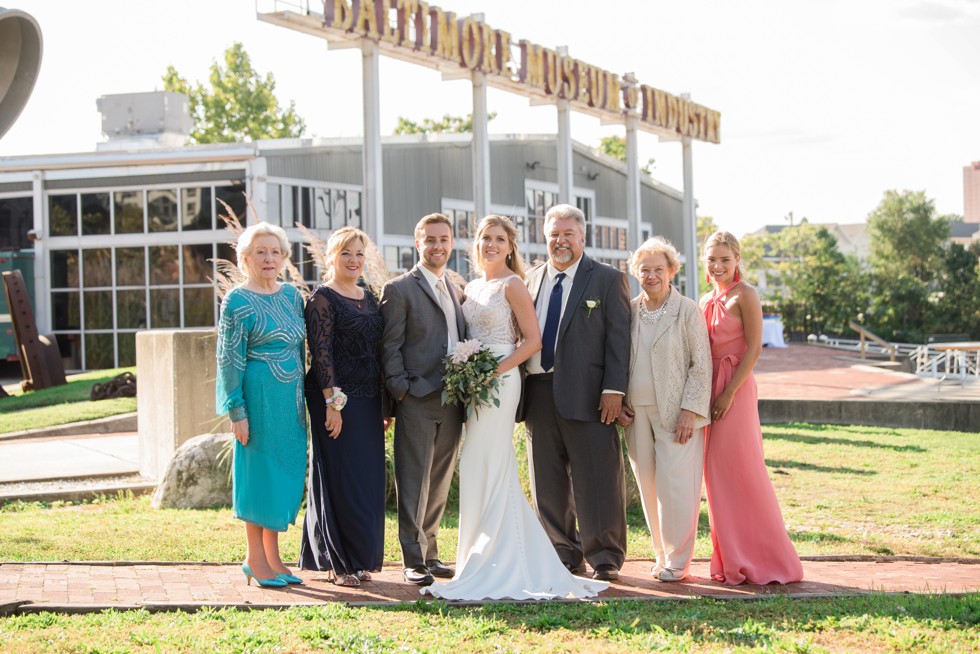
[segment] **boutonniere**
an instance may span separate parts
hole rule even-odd
[[[583,308],[587,310],[587,317],[591,317],[592,310],[598,309],[600,302],[599,298],[595,298],[593,299],[589,299],[584,302]]]

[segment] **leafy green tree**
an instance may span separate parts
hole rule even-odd
[[[247,142],[261,139],[290,138],[301,136],[306,129],[305,122],[295,111],[295,103],[291,101],[286,109],[281,108],[275,93],[275,79],[271,72],[262,77],[253,67],[249,56],[241,43],[236,42],[225,51],[223,63],[213,62],[210,69],[209,86],[199,83],[192,85],[172,66],[168,67],[163,79],[165,90],[189,95],[194,128],[189,140],[193,143]]]
[[[950,217],[937,217],[934,202],[926,197],[923,191],[886,191],[879,206],[869,214],[867,224],[870,240],[870,263],[876,274],[905,275],[927,283],[931,280],[939,268],[944,243],[950,238]]]
[[[965,334],[971,341],[980,338],[980,269],[977,253],[973,253],[957,243],[952,243],[944,250],[937,278],[938,289],[929,295],[929,309],[925,317],[925,329],[927,334]]]
[[[420,122],[413,121],[405,117],[399,116],[397,125],[393,133],[397,135],[412,134],[451,133],[472,133],[472,113],[462,117],[446,114],[438,121],[429,118],[425,118]],[[497,112],[489,112],[488,117],[488,122],[497,116]]]
[[[606,155],[618,160],[622,162],[626,162],[626,141],[624,137],[617,135],[611,135],[600,139],[599,151]],[[640,168],[645,175],[652,175],[652,169],[655,164],[655,158],[649,158],[646,164]]]
[[[870,238],[870,253],[869,260],[873,277],[873,290],[867,311],[869,328],[883,338],[895,341],[921,343],[926,339],[928,315],[933,311],[928,298],[938,289],[935,282],[943,267],[944,246],[950,235],[949,218],[936,216],[934,202],[926,197],[923,191],[886,191],[879,206],[869,214],[867,225]]]

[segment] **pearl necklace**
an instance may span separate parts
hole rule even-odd
[[[645,300],[641,298],[639,305],[639,315],[641,320],[647,324],[656,324],[665,315],[669,298],[672,291],[672,287],[668,286],[668,293],[660,307],[652,311],[647,309]]]

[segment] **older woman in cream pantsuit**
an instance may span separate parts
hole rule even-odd
[[[696,302],[682,295],[669,284],[680,268],[676,249],[662,237],[654,237],[643,243],[630,259],[630,271],[640,282],[642,293],[632,300],[630,375],[626,403],[620,422],[625,425],[629,459],[640,489],[643,510],[651,533],[656,559],[652,574],[662,582],[679,581],[688,575],[696,538],[701,496],[704,444],[704,426],[708,424],[712,372],[710,349],[706,325]]]

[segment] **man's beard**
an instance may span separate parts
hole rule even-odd
[[[560,264],[570,263],[574,257],[574,252],[570,249],[564,249],[560,250],[554,249],[550,253],[553,261]]]

